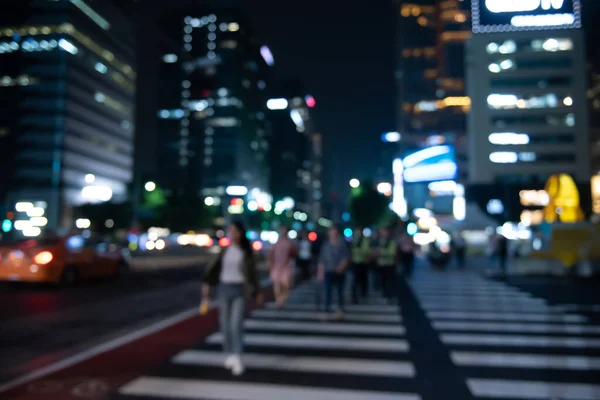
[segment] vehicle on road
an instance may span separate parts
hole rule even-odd
[[[86,238],[80,235],[71,235],[64,237],[59,236],[31,239],[26,239],[0,246],[0,281],[15,281],[60,284],[67,286],[72,285],[80,280],[117,277],[127,269],[126,255],[122,248],[114,243],[92,237]]]

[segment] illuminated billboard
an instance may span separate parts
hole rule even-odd
[[[472,0],[472,9],[473,31],[477,33],[519,31],[525,31],[541,29],[568,29],[581,27],[581,19],[580,0]]]
[[[452,146],[444,145],[426,148],[413,153],[407,156],[402,160],[403,170],[403,180],[407,183],[430,182],[438,181],[453,180],[457,177],[458,168],[456,161],[455,149]]]

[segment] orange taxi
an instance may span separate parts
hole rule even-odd
[[[28,239],[22,240],[6,245],[0,245],[0,281],[15,281],[34,282],[71,285],[80,280],[97,278],[114,277],[118,276],[127,266],[123,253],[116,245],[76,235],[75,236]]]

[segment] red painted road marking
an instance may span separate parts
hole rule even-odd
[[[192,346],[218,330],[218,311],[214,309],[204,316],[192,316],[166,328],[149,334],[110,350],[97,354],[92,357],[29,381],[23,382],[17,386],[4,392],[0,391],[0,397],[4,400],[48,400],[48,394],[32,393],[28,388],[41,382],[46,381],[58,382],[62,385],[59,391],[52,393],[52,398],[64,400],[73,399],[81,399],[80,395],[73,393],[73,377],[85,375],[89,380],[100,381],[106,385],[109,391],[113,391],[169,359],[174,355]],[[268,288],[264,288],[263,293],[269,302],[272,297],[272,291]]]

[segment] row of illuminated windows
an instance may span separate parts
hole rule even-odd
[[[497,74],[508,71],[525,70],[548,69],[570,68],[572,65],[572,58],[556,58],[558,59],[542,60],[522,60],[506,59],[495,62],[489,64],[488,69],[491,72]]]
[[[531,51],[536,52],[554,52],[571,51],[573,48],[573,43],[571,39],[565,38],[549,38],[544,40],[539,39],[523,41],[507,40],[503,42],[490,42],[486,48],[488,54],[512,54],[518,51],[523,52]]]
[[[0,77],[0,87],[21,86],[25,86],[37,84],[39,83],[39,79],[26,75],[21,75],[13,78],[9,76],[4,76]]]
[[[490,94],[487,99],[488,106],[492,109],[502,109],[506,110],[513,109],[539,109],[548,108],[569,107],[573,106],[573,101],[572,97],[568,96],[560,99],[556,94],[552,93],[546,95],[534,96],[527,96],[511,94]]]
[[[488,139],[491,144],[501,146],[535,145],[564,144],[571,144],[575,142],[575,136],[572,134],[532,134],[512,132],[494,132],[489,135]]]
[[[21,36],[45,36],[53,34],[68,34],[91,51],[123,73],[130,79],[135,80],[136,75],[131,66],[118,60],[113,53],[103,48],[87,36],[75,29],[73,25],[69,23],[65,23],[60,25],[40,26],[28,26],[0,28],[0,37],[13,37],[15,34]]]
[[[61,49],[75,55],[79,54],[79,48],[69,40],[62,38],[58,40],[53,39],[47,40],[44,39],[39,41],[32,38],[28,38],[19,43],[18,41],[4,42],[0,42],[0,54],[16,52],[20,49],[25,52],[31,52],[52,51],[56,49]],[[133,91],[134,87],[132,83],[125,78],[120,72],[112,71],[109,76],[117,83],[128,90]],[[96,71],[102,74],[108,74],[108,67],[101,62],[95,62],[94,67]]]
[[[534,116],[532,115],[513,116],[511,115],[499,117],[491,118],[492,124],[498,128],[503,128],[513,126],[530,125],[552,127],[574,127],[576,123],[575,115],[572,112],[567,114],[547,115]]]
[[[425,47],[427,48],[422,48],[404,49],[402,52],[402,56],[406,58],[413,57],[418,58],[423,57],[430,58],[435,57],[436,53],[436,51],[435,47]]]
[[[435,6],[425,6],[407,3],[402,5],[400,12],[403,17],[412,17],[410,16],[416,17],[420,16],[424,14],[435,14],[436,10]]]
[[[575,162],[577,156],[573,153],[547,153],[525,152],[515,152],[504,151],[500,152],[494,152],[489,155],[489,159],[492,163],[501,164],[532,163],[570,163]]]

